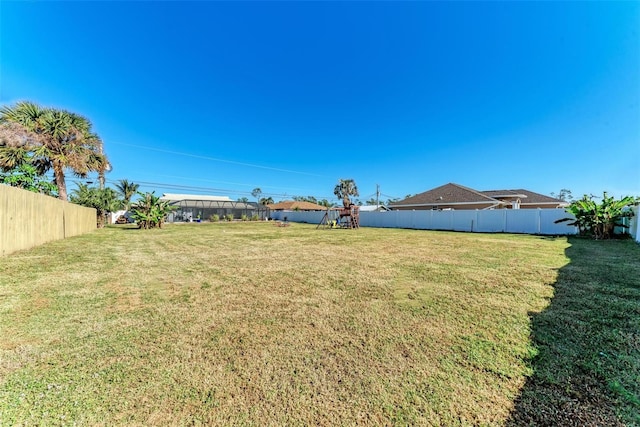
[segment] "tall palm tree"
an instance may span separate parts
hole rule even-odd
[[[9,142],[0,141],[0,168],[6,171],[17,166],[16,162],[28,162],[36,166],[41,174],[53,169],[54,182],[58,189],[59,198],[67,201],[67,191],[64,170],[69,169],[78,177],[85,177],[92,171],[100,172],[107,169],[108,161],[102,150],[102,141],[92,131],[92,124],[88,119],[72,112],[50,108],[43,108],[33,102],[18,102],[14,107],[5,106],[0,111],[0,125],[19,125],[22,131]]]
[[[110,172],[112,170],[112,166],[103,152],[103,143],[101,139],[95,134],[90,134],[86,138],[92,140],[92,144],[95,144],[98,148],[96,152],[89,155],[88,161],[90,169],[98,172],[98,181],[100,189],[104,189],[106,180],[105,175],[106,172]]]
[[[342,199],[344,207],[348,208],[351,203],[350,196],[359,196],[357,185],[353,179],[340,179],[338,183],[334,189],[334,193],[337,197]]]
[[[136,184],[125,179],[123,179],[116,184],[116,188],[123,198],[124,208],[125,210],[129,210],[131,205],[131,198],[137,193],[139,188],[139,184]]]

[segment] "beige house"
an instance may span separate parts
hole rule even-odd
[[[522,189],[510,190],[499,190],[479,191],[453,183],[449,183],[444,185],[408,198],[390,205],[393,210],[448,210],[453,209],[457,210],[490,209],[529,209],[540,208],[547,209],[564,208],[570,204],[559,199]]]

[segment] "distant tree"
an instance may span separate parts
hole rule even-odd
[[[560,200],[570,203],[574,200],[571,190],[563,188],[557,194],[553,192],[550,193],[551,196]]]
[[[77,183],[77,188],[73,190],[70,199],[72,203],[96,209],[97,217],[97,227],[100,228],[104,227],[108,213],[117,211],[122,205],[122,201],[119,199],[116,191],[110,188],[105,188],[91,187],[83,183]]]
[[[340,199],[342,199],[344,207],[348,207],[351,203],[350,196],[359,196],[357,185],[353,179],[340,179],[338,183],[334,189],[334,194]]]
[[[375,200],[377,199],[372,198],[370,199],[366,201],[365,200],[365,204],[370,206],[375,205],[376,205],[379,203]]]
[[[322,206],[329,208],[333,206],[333,204],[326,199],[323,199],[317,202],[317,203]]]
[[[297,201],[301,201],[313,203],[317,203],[317,199],[313,196],[294,196],[293,195],[292,200]]]
[[[386,200],[385,205],[388,206],[395,203],[399,202],[402,199],[396,198],[390,198]]]
[[[266,198],[261,198],[259,201],[260,204],[263,205],[273,204],[274,203],[274,199],[271,197],[264,197]]]
[[[43,175],[39,174],[36,167],[29,163],[23,163],[10,171],[5,173],[0,173],[0,183],[12,186],[34,192],[44,194],[55,197],[57,197],[57,187]]]
[[[136,184],[125,179],[123,179],[116,184],[116,188],[122,197],[123,199],[123,207],[125,210],[129,210],[131,205],[131,200],[133,196],[137,193],[139,188],[139,184]]]
[[[77,114],[63,110],[41,107],[33,102],[19,102],[13,107],[6,106],[0,109],[0,124],[3,128],[0,144],[0,167],[5,173],[26,162],[36,166],[39,174],[43,174],[49,170],[53,170],[54,182],[58,190],[58,197],[63,200],[67,200],[67,190],[64,170],[69,169],[77,176],[85,178],[90,171],[103,172],[109,168],[108,160],[104,154],[102,141],[92,130],[92,125],[89,120]]]
[[[259,187],[252,189],[251,195],[256,198],[257,201],[260,202],[260,196],[262,195],[262,191]]]
[[[237,200],[238,202],[247,203],[249,202],[249,199],[246,197],[242,197]]]

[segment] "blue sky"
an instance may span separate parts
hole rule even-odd
[[[0,7],[0,105],[10,105],[22,99],[73,111],[90,118],[115,169],[107,177],[110,182],[126,179],[141,183],[144,191],[214,194],[252,198],[250,191],[257,186],[277,201],[300,195],[334,199],[333,188],[340,178],[356,180],[363,201],[375,196],[377,183],[384,199],[414,194],[451,182],[482,190],[523,188],[545,194],[568,188],[577,196],[588,194],[640,195],[640,2],[67,2],[1,2]]]

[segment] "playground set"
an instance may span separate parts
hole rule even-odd
[[[359,229],[359,206],[350,203],[349,206],[339,209],[332,209],[328,208],[322,219],[316,228],[317,229],[322,228],[324,229],[329,228],[334,229],[332,228]]]

